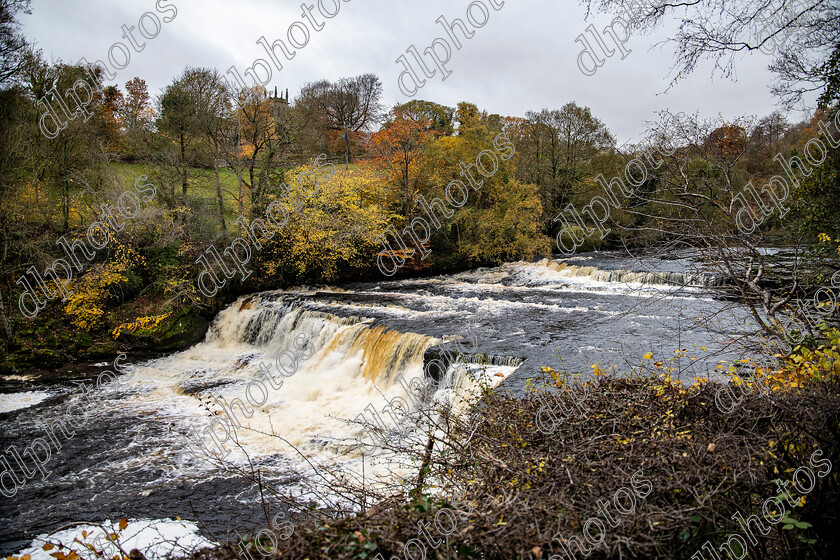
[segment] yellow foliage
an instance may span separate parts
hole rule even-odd
[[[84,330],[90,330],[100,325],[102,317],[105,312],[103,308],[111,287],[128,280],[123,274],[127,268],[124,264],[109,263],[105,265],[96,265],[79,279],[74,280],[70,284],[73,293],[68,299],[63,311],[71,318],[72,324]]]
[[[728,372],[734,384],[739,386],[743,385],[750,388],[755,388],[758,383],[772,391],[801,388],[813,383],[836,378],[840,373],[840,332],[835,328],[824,328],[823,333],[826,338],[826,342],[814,350],[801,346],[796,346],[791,354],[784,359],[780,369],[773,370],[756,364],[751,360],[741,360],[752,374],[748,376],[742,374],[731,364]]]
[[[170,316],[172,315],[172,311],[156,316],[139,317],[130,323],[122,323],[111,332],[115,340],[125,331],[132,332],[139,330],[147,330],[156,328],[162,322]]]
[[[282,266],[290,267],[299,275],[311,275],[327,280],[336,278],[341,265],[358,265],[365,261],[371,261],[380,248],[375,240],[383,234],[394,216],[385,211],[383,202],[385,194],[380,177],[370,167],[359,166],[350,170],[338,169],[331,181],[319,180],[317,192],[307,198],[299,210],[295,210],[286,198],[280,198],[289,216],[288,222],[282,227],[275,230],[274,247],[281,252],[273,258],[266,255],[265,266],[269,274],[273,274]],[[306,168],[297,168],[287,175],[287,184],[292,185],[303,171],[313,172]],[[301,181],[302,188],[310,192],[314,189],[312,180],[304,177]]]
[[[483,261],[498,262],[515,259],[530,259],[537,255],[550,254],[551,244],[549,238],[541,233],[539,227],[539,220],[542,210],[538,189],[533,185],[520,183],[512,179],[501,185],[501,178],[492,177],[497,181],[492,183],[489,178],[486,185],[482,189],[482,195],[486,197],[485,207],[466,206],[458,211],[455,220],[459,233],[459,251],[472,260],[479,262]]]

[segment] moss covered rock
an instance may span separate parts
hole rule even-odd
[[[120,335],[119,340],[133,349],[161,352],[177,351],[185,348],[202,340],[209,326],[209,322],[197,312],[191,308],[186,308],[175,312],[168,318],[155,327],[148,329],[138,329],[132,332],[126,332]]]

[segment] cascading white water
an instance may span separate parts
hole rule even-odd
[[[178,409],[176,432],[183,434],[188,453],[196,457],[211,455],[245,465],[243,449],[251,460],[284,457],[287,464],[297,462],[299,453],[314,461],[341,462],[351,469],[363,453],[357,442],[371,440],[363,425],[382,424],[386,432],[405,430],[398,417],[384,412],[389,402],[417,403],[408,393],[411,378],[424,379],[424,351],[441,341],[432,337],[386,329],[367,318],[342,317],[297,306],[280,297],[254,296],[236,301],[217,316],[204,342],[183,352],[136,367],[134,399],[141,400],[153,395],[159,406],[168,402],[170,410]],[[516,368],[502,365],[484,367],[453,362],[424,405],[445,402],[463,411],[486,384],[493,387]],[[193,457],[185,457],[185,464],[193,463]]]
[[[695,274],[684,272],[670,272],[666,271],[648,272],[639,272],[624,270],[602,270],[592,266],[580,266],[548,259],[543,259],[534,264],[538,267],[543,267],[554,272],[560,277],[571,278],[582,278],[597,282],[624,283],[633,283],[650,286],[662,285],[667,286],[703,287],[716,285],[720,282],[718,278],[705,274]]]

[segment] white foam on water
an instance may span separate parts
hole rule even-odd
[[[315,480],[310,462],[352,471],[361,467],[362,455],[357,439],[361,439],[364,427],[353,422],[369,405],[379,412],[395,397],[411,402],[404,386],[395,380],[400,373],[404,379],[423,378],[423,354],[437,339],[419,334],[392,331],[358,318],[342,318],[322,312],[291,307],[266,295],[249,303],[242,299],[219,314],[205,341],[185,351],[133,366],[134,376],[125,383],[117,405],[136,418],[147,418],[171,427],[167,435],[153,443],[156,448],[113,467],[128,470],[148,468],[150,464],[166,469],[171,477],[201,478],[214,470],[214,463],[205,459],[197,443],[218,450],[206,431],[215,422],[220,439],[224,439],[221,425],[230,421],[217,399],[232,403],[236,398],[245,404],[247,413],[233,409],[240,426],[234,434],[247,454],[229,440],[225,460],[246,467],[251,459],[268,468],[267,477],[288,478],[296,472]],[[299,369],[287,378],[279,376],[275,359],[285,352],[299,355]],[[304,358],[294,339],[303,334],[311,345],[311,357]],[[261,374],[261,363],[270,365],[276,389]],[[390,469],[391,474],[410,473],[414,467],[405,463],[402,469]],[[376,469],[365,469],[368,477],[377,475]],[[382,475],[389,474],[387,465],[382,466]],[[388,425],[392,423],[387,415],[381,414]],[[284,486],[294,493],[291,483]]]
[[[230,427],[230,418],[219,404],[220,398],[230,403],[237,399],[246,405],[247,414],[237,407],[233,412],[241,425],[233,432],[242,448],[228,440],[224,461],[243,467],[256,460],[268,479],[283,481],[283,488],[296,494],[296,473],[311,481],[318,479],[314,470],[320,466],[360,474],[364,460],[367,482],[393,483],[395,477],[411,477],[418,469],[408,460],[394,461],[393,453],[377,450],[363,454],[358,442],[371,440],[363,425],[375,424],[368,408],[376,410],[390,437],[402,436],[412,425],[384,412],[390,402],[414,403],[407,390],[411,379],[424,379],[424,351],[440,340],[417,333],[392,331],[361,318],[346,318],[296,307],[267,295],[241,299],[219,314],[205,341],[182,352],[133,366],[134,376],[124,384],[115,406],[137,418],[146,418],[171,428],[153,443],[155,448],[108,466],[118,470],[165,469],[167,479],[201,479],[215,472],[219,461],[207,456],[207,450],[220,451],[207,432],[214,423],[219,440],[224,439],[222,424]],[[517,368],[499,365],[453,364],[432,402],[458,402],[458,410],[476,400],[483,386],[494,387]],[[287,378],[278,375],[275,359],[285,352],[299,355],[299,369]],[[293,341],[303,334],[311,345],[311,357],[305,358]],[[261,374],[261,363],[270,365],[276,389]],[[476,305],[489,304],[476,298]]]
[[[567,264],[566,262],[544,259],[535,263],[520,262],[504,264],[501,268],[511,270],[516,276],[530,285],[548,285],[557,284],[584,287],[609,293],[639,293],[643,292],[654,293],[681,291],[691,293],[700,292],[701,288],[694,284],[703,279],[700,276],[675,272],[637,272],[622,270],[601,270],[595,267],[587,267]]]
[[[20,551],[17,556],[30,555],[31,560],[55,560],[51,555],[59,550],[69,555],[68,548],[75,551],[78,556],[85,560],[94,560],[99,558],[84,545],[75,540],[91,544],[98,550],[106,552],[105,557],[121,556],[120,549],[106,539],[106,529],[108,533],[118,533],[116,543],[127,553],[136,548],[149,560],[162,560],[176,556],[185,556],[191,552],[201,548],[218,546],[215,542],[207,539],[200,534],[197,525],[190,521],[166,519],[137,519],[128,521],[126,528],[120,531],[117,523],[106,520],[98,525],[80,525],[51,534],[42,534],[34,539],[29,547]],[[43,550],[43,546],[49,542],[55,547],[48,551]]]
[[[27,391],[18,393],[0,394],[0,413],[4,413],[27,408],[37,405],[49,397],[51,393],[44,391]]]

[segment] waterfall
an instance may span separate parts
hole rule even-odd
[[[360,357],[359,367],[352,374],[387,387],[391,386],[396,373],[423,365],[423,353],[428,346],[438,341],[434,338],[413,333],[403,333],[387,329],[380,325],[372,325],[372,320],[358,317],[342,317],[324,312],[306,309],[284,300],[275,301],[258,296],[252,296],[236,302],[219,314],[208,332],[207,343],[224,346],[245,343],[264,350],[263,361],[272,360],[284,352],[296,353],[293,334],[302,332],[313,345],[314,355],[306,360],[306,369],[329,364],[328,357],[334,354]]]
[[[579,266],[547,259],[543,259],[535,264],[548,268],[557,273],[559,277],[576,278],[587,278],[593,281],[616,283],[636,283],[646,285],[664,285],[694,287],[709,287],[722,285],[722,278],[708,274],[679,272],[637,272],[625,270],[603,270],[590,266]]]
[[[182,415],[190,440],[221,451],[229,451],[226,445],[217,446],[210,429],[223,439],[225,430],[236,426],[235,436],[252,458],[301,453],[326,459],[359,457],[358,441],[366,434],[362,423],[381,425],[386,432],[400,432],[411,427],[388,411],[392,402],[410,403],[410,410],[444,402],[462,411],[480,394],[482,387],[496,385],[523,362],[519,357],[469,354],[437,364],[443,368],[435,375],[427,351],[443,341],[431,336],[389,329],[369,318],[354,316],[344,317],[305,307],[299,299],[281,294],[262,294],[240,298],[217,315],[203,342],[183,352],[138,367],[137,383],[149,387],[160,398],[169,398]],[[420,396],[411,388],[421,384],[426,387]],[[231,444],[229,458],[238,456],[238,450]]]

